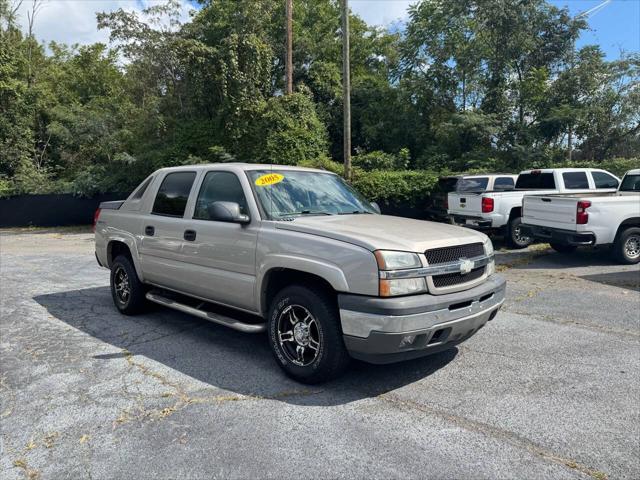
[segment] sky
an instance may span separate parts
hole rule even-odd
[[[116,10],[120,8],[130,11],[140,11],[144,6],[162,0],[43,0],[44,5],[35,20],[35,32],[38,39],[71,44],[76,43],[84,44],[98,42],[108,43],[108,32],[96,30],[95,12]],[[640,51],[640,0],[612,0],[609,4],[589,17],[590,30],[583,33],[576,45],[599,44],[609,60],[619,58],[621,51],[634,52]],[[407,7],[416,0],[349,0],[351,9],[370,24],[380,25],[402,29],[402,22],[407,21]],[[549,0],[558,7],[568,7],[571,14],[576,15],[600,4],[604,0]],[[23,0],[20,12],[21,22],[26,28],[27,18],[26,12],[31,6],[31,0]],[[189,0],[181,0],[183,7],[183,19],[188,19],[188,13],[192,6]]]

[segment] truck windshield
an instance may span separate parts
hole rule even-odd
[[[535,190],[552,190],[556,188],[553,173],[548,173],[533,172],[529,173],[523,173],[518,176],[515,187],[516,189]]]
[[[288,170],[253,170],[247,172],[249,179],[256,194],[257,199],[269,219],[276,220],[287,217],[306,215],[364,214],[376,213],[371,204],[337,175],[310,171]]]
[[[621,184],[618,191],[623,191],[640,192],[640,175],[635,174],[633,175],[626,175],[623,179]]]
[[[481,192],[486,190],[488,183],[488,177],[477,177],[473,178],[465,178],[460,180],[455,189],[459,192]]]

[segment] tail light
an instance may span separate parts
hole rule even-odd
[[[588,223],[588,214],[585,210],[591,206],[591,201],[578,201],[577,204],[576,220],[576,224],[581,225]]]
[[[483,197],[482,200],[482,213],[489,213],[493,211],[494,209],[494,199],[489,197]]]
[[[95,233],[96,225],[97,224],[101,211],[101,209],[99,208],[95,211],[93,219],[93,230]]]
[[[449,206],[448,200],[448,196],[445,196],[443,203],[443,207],[448,210]]]

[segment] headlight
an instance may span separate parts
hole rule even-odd
[[[426,292],[427,290],[426,282],[424,277],[419,277],[417,278],[393,279],[387,280],[381,279],[379,286],[379,294],[384,297],[413,294],[417,293]]]
[[[490,256],[494,255],[494,250],[492,242],[490,238],[486,238],[488,239],[484,243],[484,247],[485,255]],[[492,276],[495,272],[495,262],[493,258],[492,258],[487,265],[485,271],[487,276]]]
[[[494,250],[492,242],[490,238],[487,238],[485,242],[484,243],[484,250],[486,255],[488,256],[493,254],[494,252]]]
[[[409,276],[409,278],[381,278],[379,281],[379,295],[384,297],[406,295],[427,292],[427,286],[425,278],[418,276]],[[374,253],[380,272],[395,270],[405,270],[423,267],[419,256],[413,252],[391,251],[378,250]],[[385,277],[382,273],[380,277]]]
[[[380,270],[390,270],[414,268],[420,268],[422,265],[419,257],[416,253],[397,251],[383,250],[379,250],[374,253]]]

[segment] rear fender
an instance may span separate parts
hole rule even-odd
[[[135,236],[127,232],[121,231],[110,232],[107,248],[108,259],[111,257],[111,249],[113,242],[123,242],[129,249],[136,272],[140,281],[144,281],[142,270],[140,263],[138,250]],[[110,263],[107,267],[111,267]]]

